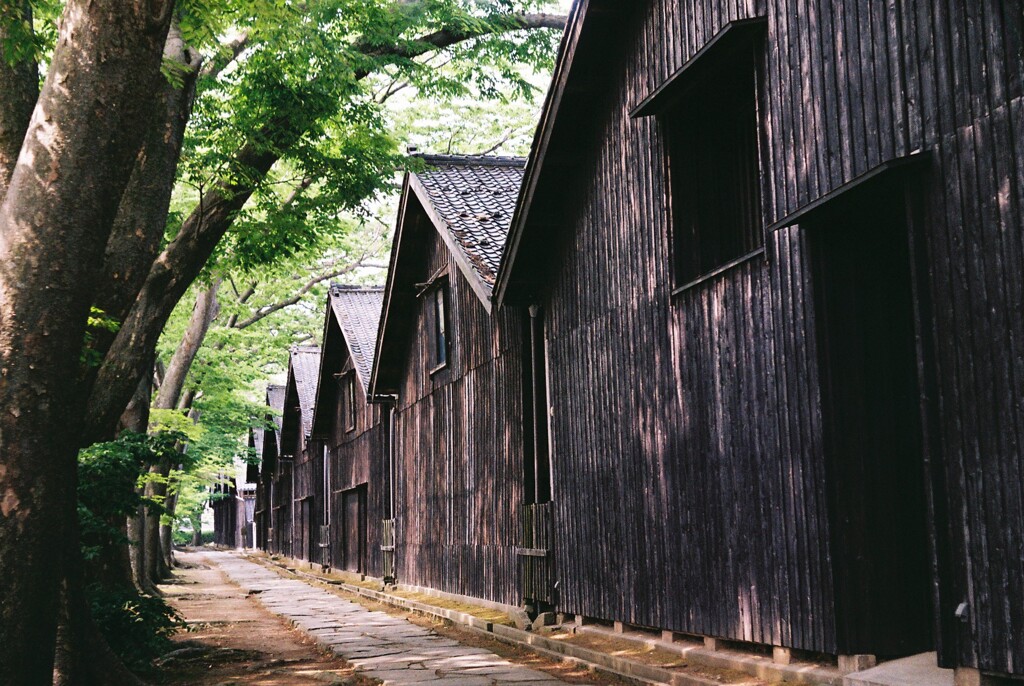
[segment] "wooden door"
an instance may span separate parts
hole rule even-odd
[[[907,655],[933,648],[927,515],[921,413],[909,237],[902,189],[877,189],[842,202],[807,226],[812,256],[821,383],[827,483],[839,652],[845,654]]]
[[[366,504],[366,489],[365,485],[343,492],[342,496],[343,526],[343,543],[344,557],[343,568],[348,571],[360,573],[365,573],[367,568],[366,561],[367,539]]]

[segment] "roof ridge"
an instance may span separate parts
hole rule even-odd
[[[379,285],[366,285],[344,284],[333,282],[330,285],[330,290],[332,293],[337,292],[345,292],[354,293],[363,292],[368,293],[383,292],[385,286]]]
[[[473,164],[489,166],[524,166],[526,162],[526,157],[490,155],[462,155],[440,154],[415,153],[410,156],[421,159],[429,164]]]

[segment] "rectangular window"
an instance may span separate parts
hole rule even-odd
[[[435,369],[442,367],[448,364],[449,343],[446,316],[446,289],[442,286],[435,289],[432,294],[434,334]]]
[[[345,378],[345,394],[347,406],[346,419],[346,431],[350,432],[354,430],[356,426],[356,404],[355,381],[355,377],[354,373],[349,373]]]
[[[670,179],[675,286],[683,287],[755,253],[763,247],[758,139],[757,82],[757,44],[736,51],[696,84],[688,96],[661,116],[667,138]]]
[[[766,17],[754,17],[728,22],[714,37],[630,112],[631,117],[657,116],[664,139],[668,175],[673,283],[676,292],[689,287],[763,252],[764,240],[761,193],[760,130],[759,93],[764,72],[767,26]]]
[[[338,383],[338,402],[337,406],[339,430],[343,433],[354,431],[356,424],[356,409],[355,374],[353,369],[336,375]]]

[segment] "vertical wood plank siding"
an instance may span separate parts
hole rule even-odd
[[[332,412],[333,421],[330,457],[331,562],[334,567],[358,571],[345,564],[345,544],[346,526],[353,523],[345,521],[342,493],[365,485],[367,491],[366,533],[367,537],[366,569],[362,572],[381,579],[384,575],[381,551],[382,539],[381,528],[385,510],[386,466],[388,432],[385,407],[380,405],[368,405],[361,385],[356,390],[356,423],[354,431],[348,432],[341,427],[344,421],[341,412]],[[335,408],[342,406],[343,387],[329,379],[335,389],[333,403]]]
[[[566,237],[546,292],[558,557],[562,610],[636,624],[833,653],[837,643],[814,304],[806,227],[795,226],[767,234],[765,254],[673,297],[663,140],[656,121],[627,114],[732,20],[767,15],[768,34],[761,100],[764,221],[769,226],[879,165],[917,150],[931,151],[931,166],[919,177],[919,217],[913,224],[913,259],[933,496],[932,513],[939,550],[944,663],[1024,674],[1024,338],[1024,15],[1018,2],[782,0],[658,0],[621,11],[601,89],[583,109],[593,121],[573,144],[574,179],[534,210],[558,219]],[[456,463],[454,475],[430,455],[467,452],[464,434],[431,424],[452,396],[409,385],[422,407],[407,407],[401,444],[416,471],[408,480],[429,493],[421,529],[442,538],[447,521],[433,512],[447,482],[463,483],[466,466]],[[461,395],[468,403],[490,392],[499,407],[506,392],[478,371],[458,382],[485,385]],[[438,556],[413,549],[405,564],[432,565]],[[957,622],[949,615],[960,601],[968,602],[969,622]],[[473,421],[480,411],[466,407],[451,420]],[[426,366],[413,350],[412,370]],[[459,539],[473,525],[459,521]],[[495,492],[492,503],[511,500]]]
[[[418,205],[409,208],[419,216],[407,219],[406,230],[429,231],[421,281],[447,267],[449,280],[448,323],[452,344],[447,367],[430,376],[429,371],[434,365],[428,300],[418,301],[405,372],[396,409],[396,572],[399,582],[516,605],[520,603],[516,553],[518,522],[515,511],[522,498],[522,423],[521,312],[506,309],[492,316],[487,313],[434,228],[430,226]]]

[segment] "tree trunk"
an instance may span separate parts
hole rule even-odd
[[[110,434],[140,375],[145,372],[145,356],[154,349],[169,317],[179,300],[196,278],[241,209],[255,190],[251,179],[264,177],[280,156],[279,148],[268,146],[264,139],[263,145],[248,144],[234,157],[231,176],[240,181],[223,182],[204,194],[199,204],[184,222],[179,232],[154,263],[132,308],[103,361],[89,400],[84,432],[87,441],[92,442]],[[286,142],[289,148],[303,133],[289,130],[292,135]]]
[[[92,296],[112,222],[149,120],[172,2],[125,3],[120,0],[68,0],[57,45],[16,165],[0,208],[0,371],[0,567],[0,673],[11,686],[52,682],[59,590],[66,560],[80,554],[78,550],[63,551],[54,542],[77,546],[77,538],[69,537],[76,517],[76,457],[84,408],[71,380],[79,378],[79,362]],[[135,378],[125,400],[125,406],[137,382]]]
[[[164,50],[164,58],[180,67],[180,85],[162,79],[159,104],[119,206],[111,235],[106,247],[101,286],[94,304],[112,318],[123,321],[135,300],[158,253],[165,232],[169,207],[185,132],[195,99],[197,75],[201,65],[201,57],[185,44],[176,23],[172,23]],[[113,339],[112,335],[99,350],[103,354]]]
[[[60,592],[61,608],[55,662],[52,678],[53,686],[144,686],[142,681],[129,671],[104,639],[92,618],[90,608],[85,594],[83,571],[80,556],[71,556],[65,567],[66,574]],[[79,537],[78,526],[74,523],[69,540],[77,543]]]
[[[126,518],[126,533],[129,543],[127,549],[132,581],[139,591],[153,595],[162,595],[145,573],[145,532],[143,524],[145,515],[145,507],[140,505],[135,514]],[[136,393],[122,417],[120,423],[123,429],[137,433],[144,433],[148,430],[152,380],[152,375],[146,373],[139,382]],[[142,492],[134,482],[130,487],[137,490],[141,496]]]
[[[28,0],[3,5],[0,11],[0,202],[4,198],[8,184],[13,173],[38,96],[38,69],[34,59],[24,59],[10,64],[3,45],[11,32],[6,28],[13,22],[24,20],[30,27],[32,22],[32,10]]]
[[[196,547],[202,546],[203,543],[202,538],[202,529],[201,514],[198,516],[194,516],[190,517],[190,521],[193,531],[192,545]]]
[[[219,281],[198,296],[187,328],[164,374],[156,400],[152,406],[156,409],[174,409],[177,404],[187,373],[218,310],[217,293]],[[144,519],[144,553],[147,579],[155,584],[170,575],[171,561],[170,548],[165,549],[159,512],[148,513]],[[168,496],[167,479],[173,466],[169,462],[150,469],[151,474],[160,478],[146,485],[146,497],[164,499],[164,508],[170,510],[175,498]]]
[[[173,409],[177,406],[187,375],[212,323],[219,311],[217,294],[221,279],[217,279],[210,287],[197,296],[191,317],[184,334],[167,367],[153,407],[157,409]]]
[[[163,562],[169,573],[173,568],[174,564],[173,555],[173,518],[175,514],[177,502],[177,493],[175,489],[167,499],[167,508],[169,520],[167,524],[161,524],[159,532],[160,546]]]

